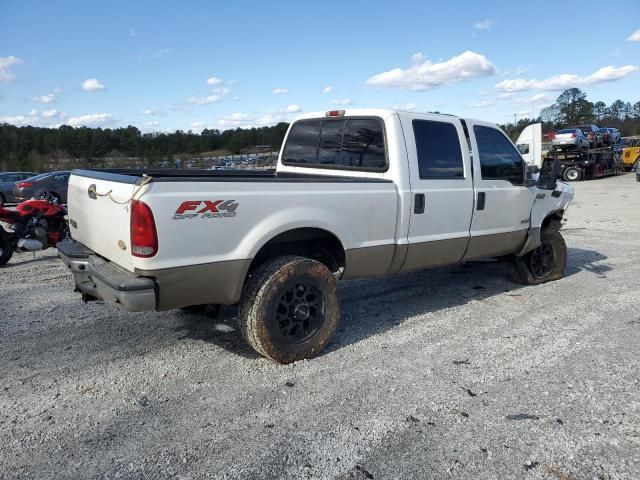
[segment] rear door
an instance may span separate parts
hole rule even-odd
[[[496,256],[512,253],[523,245],[530,225],[530,214],[536,195],[535,187],[525,187],[525,164],[521,156],[509,138],[495,124],[468,120],[471,143],[473,152],[475,205],[470,233],[471,237],[465,259]]]
[[[402,269],[406,270],[454,263],[462,259],[467,248],[469,240],[469,230],[473,209],[473,184],[470,158],[464,131],[460,120],[452,117],[437,115],[400,113],[400,117],[406,144],[408,157],[411,189],[413,197],[408,238],[409,244],[406,258]]]

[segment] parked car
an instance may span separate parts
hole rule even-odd
[[[555,147],[568,147],[589,148],[590,144],[589,140],[579,128],[565,129],[557,131],[552,141],[552,145]]]
[[[100,299],[125,310],[146,311],[239,304],[238,320],[243,337],[258,353],[282,363],[313,357],[325,348],[338,327],[341,309],[336,280],[379,276],[499,256],[511,263],[513,280],[532,286],[563,277],[568,253],[560,229],[562,217],[573,197],[573,187],[557,180],[559,162],[535,181],[527,175],[526,164],[513,143],[496,124],[455,116],[376,109],[354,109],[305,114],[289,126],[275,172],[236,171],[212,172],[125,170],[74,170],[69,183],[69,221],[73,240],[58,243],[59,256],[74,274],[76,290],[88,301]]]
[[[582,125],[575,127],[571,127],[574,128],[580,129],[583,133],[588,139],[590,143],[591,148],[603,145],[603,137],[599,127],[595,125]]]
[[[636,168],[636,181],[639,182],[640,182],[640,162],[638,162]]]
[[[16,203],[17,201],[14,195],[13,190],[16,182],[32,177],[37,174],[30,172],[0,172],[0,205],[7,203]]]
[[[19,201],[23,201],[47,193],[56,199],[60,203],[66,203],[67,199],[67,193],[70,171],[56,171],[37,175],[16,183],[13,191],[15,198]]]

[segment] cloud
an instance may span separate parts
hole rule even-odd
[[[286,88],[279,87],[272,90],[272,92],[273,94],[278,95],[286,94],[288,93],[288,89]]]
[[[495,98],[498,100],[505,100],[510,98],[514,96],[516,94],[513,92],[505,92],[500,94]]]
[[[638,29],[630,35],[627,39],[627,41],[638,42],[640,42],[640,29]]]
[[[219,118],[217,123],[221,127],[237,127],[246,124],[256,119],[250,114],[241,112],[237,112],[227,116]]]
[[[139,112],[139,113],[143,115],[147,115],[152,116],[159,115],[162,113],[159,111],[148,109],[147,109]]]
[[[492,103],[488,101],[484,100],[483,101],[479,101],[470,105],[474,108],[485,108],[491,105],[492,105]]]
[[[160,122],[158,121],[148,121],[144,123],[144,127],[149,128],[156,127],[160,125]]]
[[[97,91],[104,90],[105,86],[98,81],[98,80],[94,78],[91,78],[86,80],[81,84],[82,88],[86,91]]]
[[[352,99],[348,98],[343,98],[345,99],[332,99],[330,103],[333,105],[345,106],[352,105],[353,102]]]
[[[234,85],[238,83],[238,81],[234,79],[227,81],[228,86],[229,85]]]
[[[50,109],[52,110],[47,110],[42,112],[41,116],[44,118],[51,118],[60,116],[62,114],[56,109]]]
[[[40,103],[47,104],[55,102],[57,98],[56,94],[54,92],[47,94],[34,97],[33,100]]]
[[[520,105],[524,104],[528,105],[542,101],[546,102],[552,100],[548,94],[540,93],[530,97],[513,99],[511,103],[514,105]]]
[[[211,96],[203,97],[190,97],[186,100],[188,104],[197,105],[205,105],[220,102],[222,98],[218,95],[209,95]]]
[[[223,80],[217,77],[213,76],[206,80],[206,83],[210,85],[219,85],[223,83]]]
[[[287,112],[290,113],[296,113],[301,111],[302,109],[299,105],[295,104],[290,104],[286,109]]]
[[[100,114],[89,114],[81,116],[69,118],[67,123],[71,126],[92,126],[92,127],[105,125],[112,121],[112,114],[102,113]]]
[[[322,91],[323,95],[324,94],[332,93],[334,89],[333,88],[332,86],[325,86]]]
[[[13,81],[16,77],[11,68],[12,66],[24,63],[22,59],[14,56],[9,56],[7,57],[0,57],[0,83],[7,83]]]
[[[136,33],[135,29],[131,28],[129,30],[129,35],[132,37],[136,37],[137,34]]]
[[[218,95],[224,96],[228,95],[231,91],[230,89],[222,87],[218,87],[220,88],[216,88],[212,89],[213,93],[217,94]]]
[[[419,53],[412,56],[413,65],[407,69],[396,68],[370,77],[366,83],[372,86],[405,88],[414,91],[422,91],[445,84],[467,80],[474,78],[495,75],[496,67],[484,56],[472,51],[467,51],[446,61],[436,63],[426,60],[424,56]]]
[[[487,20],[479,20],[475,22],[474,27],[475,29],[480,30],[488,30],[492,27],[493,23],[491,20],[485,19]]]
[[[394,110],[409,111],[415,111],[418,105],[414,102],[410,102],[406,103],[402,103],[393,105]]]
[[[157,49],[152,55],[153,60],[154,59],[158,59],[172,52],[172,50],[167,48]]]
[[[554,76],[541,80],[534,79],[530,80],[522,79],[517,79],[505,80],[495,85],[496,90],[506,92],[520,92],[535,89],[549,91],[557,91],[575,87],[583,87],[603,83],[616,81],[626,77],[632,74],[638,70],[638,66],[626,65],[618,68],[611,66],[603,67],[590,75],[583,77],[573,74],[562,74]]]
[[[194,130],[200,130],[204,129],[205,125],[205,123],[200,121],[196,121],[191,123],[191,128]]]

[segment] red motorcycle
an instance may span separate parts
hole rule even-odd
[[[7,224],[9,228],[5,229],[0,223],[0,266],[5,265],[10,259],[14,252],[33,252],[46,249],[55,246],[57,242],[69,237],[69,229],[66,217],[67,213],[66,208],[58,203],[58,199],[46,194],[40,197],[19,203],[15,211],[7,210],[0,204],[0,222]]]

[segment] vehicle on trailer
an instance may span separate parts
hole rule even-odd
[[[569,129],[565,129],[557,131],[552,141],[552,145],[556,147],[589,148],[590,144],[590,140],[585,136],[581,129],[577,128],[573,128]]]
[[[570,185],[556,180],[560,165],[557,161],[550,173],[542,171],[537,181],[528,177],[526,165],[513,143],[496,124],[446,115],[371,109],[355,109],[306,114],[290,125],[274,172],[232,171],[74,170],[69,183],[69,221],[73,240],[57,244],[60,257],[74,274],[76,288],[86,301],[101,300],[127,310],[140,311],[202,308],[206,305],[237,304],[240,329],[245,339],[257,352],[276,361],[285,363],[315,356],[324,349],[336,331],[341,312],[336,280],[373,277],[491,257],[508,259],[514,280],[532,286],[563,277],[567,252],[560,230],[561,220],[574,194]]]
[[[588,139],[590,143],[590,148],[594,148],[603,145],[603,137],[599,127],[595,125],[591,124],[589,125],[580,125],[576,127],[570,127],[573,128],[580,129],[583,133]]]
[[[5,265],[11,258],[15,252],[34,252],[53,247],[62,240],[68,237],[69,233],[66,218],[66,210],[54,197],[45,194],[39,198],[28,200],[18,204],[15,210],[10,210],[0,207],[0,253],[0,266]]]
[[[603,147],[592,149],[564,149],[556,147],[546,155],[552,161],[558,161],[561,166],[561,175],[564,180],[569,182],[574,181],[597,178],[607,176],[618,175],[620,167],[620,157],[613,147]]]
[[[640,163],[640,136],[636,136],[632,137],[627,137],[623,139],[624,145],[621,154],[621,168],[625,170],[635,170]]]
[[[30,172],[0,172],[0,206],[6,203],[16,203],[17,200],[14,195],[13,191],[16,182],[32,177],[37,174]]]
[[[621,135],[619,130],[616,128],[608,127],[606,128],[610,134],[611,138],[611,144],[615,144],[619,143],[621,139]]]
[[[67,191],[70,171],[54,171],[37,175],[16,183],[13,191],[15,198],[19,201],[23,201],[32,198],[48,195],[54,198],[60,203],[66,203],[67,199]]]
[[[610,145],[614,144],[613,138],[612,134],[608,128],[600,128],[600,131],[602,135],[603,141],[603,145]]]

